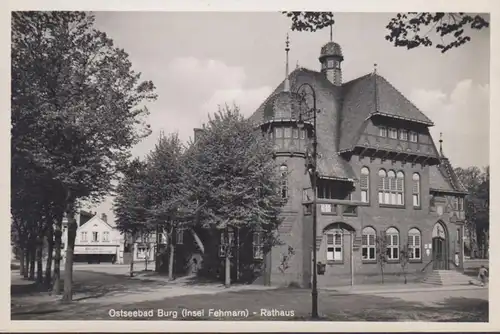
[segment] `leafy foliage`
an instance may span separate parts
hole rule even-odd
[[[483,15],[475,15],[464,13],[421,13],[412,12],[408,13],[399,13],[389,21],[386,27],[389,33],[384,38],[397,47],[404,47],[411,49],[418,47],[429,47],[434,46],[443,53],[463,45],[471,40],[468,31],[475,30],[480,30],[489,27],[489,20]],[[330,12],[282,12],[291,19],[291,29],[298,31],[314,31],[322,29],[335,23],[334,14]],[[433,36],[439,39],[439,42],[433,41]]]
[[[478,253],[481,247],[483,253],[487,252],[488,246],[489,220],[490,174],[488,165],[483,170],[475,166],[466,168],[455,168],[455,173],[468,192],[465,203],[465,220],[467,229],[469,232],[469,239],[472,243],[473,253]]]
[[[404,279],[404,284],[407,284],[407,273],[408,275],[407,268],[410,261],[410,250],[407,244],[404,244],[399,251],[399,258],[401,269],[403,273]]]
[[[386,265],[388,259],[387,252],[388,245],[386,233],[382,230],[379,235],[377,235],[375,239],[376,243],[377,262],[381,271],[382,284],[383,282],[384,284],[384,275],[385,263]]]
[[[12,141],[18,149],[15,154],[25,160],[18,165],[32,170],[32,175],[42,175],[46,177],[38,183],[45,184],[43,194],[57,193],[56,207],[62,207],[68,219],[68,243],[64,300],[71,300],[72,255],[76,230],[75,211],[82,200],[98,201],[113,189],[113,182],[119,174],[119,169],[130,155],[130,148],[151,132],[141,117],[149,114],[144,103],[156,99],[153,82],[140,80],[141,74],[133,71],[127,53],[122,49],[116,47],[106,34],[95,29],[93,15],[83,12],[13,12],[12,17]]]

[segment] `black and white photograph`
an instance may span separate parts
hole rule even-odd
[[[19,10],[10,12],[10,77],[10,323],[32,320],[52,321],[50,327],[57,331],[59,320],[160,321],[363,322],[490,323],[490,309],[490,142],[491,16],[489,12],[446,12],[276,11],[133,11]]]

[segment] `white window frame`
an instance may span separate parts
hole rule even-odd
[[[414,228],[413,228],[409,230],[408,235],[408,243],[409,259],[412,260],[421,260],[422,258],[421,245],[422,242],[421,237],[421,233],[418,229]],[[418,256],[416,256],[416,251],[418,248]]]
[[[399,135],[400,140],[402,140],[407,141],[408,139],[408,130],[404,129],[401,129]]]
[[[412,178],[412,191],[413,207],[415,208],[419,208],[421,207],[421,203],[420,174],[416,173],[413,173]]]
[[[93,231],[92,234],[92,242],[98,242],[99,240],[99,232],[97,231]]]
[[[109,231],[104,231],[103,234],[103,239],[102,237],[103,242],[107,242],[111,241],[109,239],[109,235],[110,235]]]
[[[399,251],[400,243],[399,232],[396,228],[392,227],[391,227],[386,230],[387,255],[387,259],[390,261],[395,261],[399,260]],[[398,256],[394,256],[395,253]]]
[[[361,169],[360,176],[360,184],[361,198],[361,202],[366,203],[370,203],[370,171],[368,167],[363,166]]]
[[[299,129],[297,128],[293,128],[292,131],[292,136],[294,139],[298,139],[299,137]]]
[[[300,139],[305,139],[306,137],[306,130],[304,129],[300,129]]]
[[[274,130],[274,135],[276,139],[283,138],[284,138],[283,128],[279,127],[275,127]]]
[[[253,250],[253,258],[256,260],[263,260],[264,256],[263,247],[263,232],[261,231],[254,231],[253,234],[252,246]]]
[[[396,174],[396,204],[399,205],[404,205],[405,203],[405,176],[404,172],[400,171],[399,170]]]
[[[395,128],[389,127],[388,130],[388,137],[392,139],[398,139],[398,130]]]
[[[370,227],[365,227],[362,232],[362,258],[363,261],[375,261],[376,259],[376,232],[374,228]],[[370,257],[371,254],[370,250],[373,250],[373,257]],[[366,249],[366,257],[363,253]]]
[[[279,169],[281,178],[280,185],[280,195],[282,199],[288,199],[289,195],[288,182],[288,169],[287,165],[282,164]]]
[[[387,127],[383,126],[380,126],[379,129],[379,136],[382,137],[387,137],[388,133]]]
[[[418,141],[418,133],[414,131],[409,131],[409,140],[410,142],[414,142],[417,143]]]
[[[284,127],[283,136],[283,138],[289,139],[292,138],[292,128],[290,127]]]
[[[344,243],[343,232],[340,230],[332,230],[326,233],[327,242],[327,246],[326,253],[328,262],[343,262],[343,253]]]
[[[83,231],[81,232],[80,241],[86,242],[88,241],[87,238],[87,231]]]

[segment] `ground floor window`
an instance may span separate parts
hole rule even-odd
[[[327,232],[327,261],[343,262],[343,238],[342,231],[337,230]]]
[[[398,260],[399,258],[399,234],[398,230],[392,227],[388,229],[387,229],[386,233],[387,253],[387,259],[390,260]]]
[[[255,259],[259,259],[259,260],[263,259],[264,254],[263,251],[263,233],[259,231],[253,233],[253,258]]]
[[[408,234],[408,241],[409,259],[416,260],[422,259],[421,258],[421,236],[420,231],[414,228],[411,228]]]
[[[362,259],[365,260],[375,260],[376,258],[376,240],[375,242],[376,233],[374,229],[370,227],[367,227],[363,229],[362,236]]]

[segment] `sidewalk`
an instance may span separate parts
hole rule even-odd
[[[351,286],[324,288],[320,289],[340,294],[368,294],[372,295],[381,294],[409,293],[422,292],[430,292],[437,291],[435,292],[450,291],[473,290],[481,290],[488,289],[488,286],[484,287],[473,285],[463,285],[443,286],[420,283],[410,283],[412,284],[407,284],[363,285]]]

